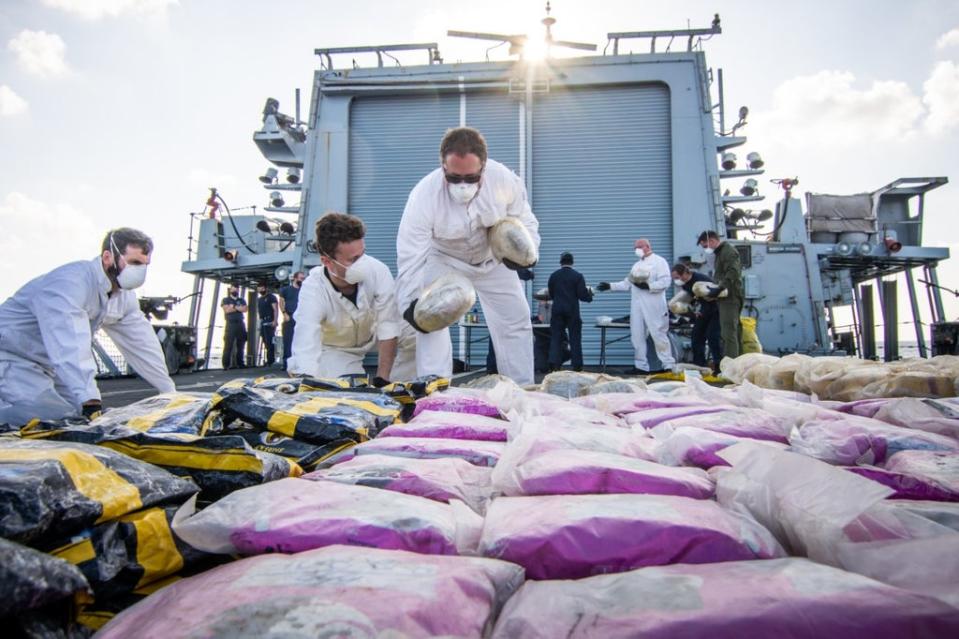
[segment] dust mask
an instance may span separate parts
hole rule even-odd
[[[707,247],[703,249],[703,252],[707,255],[711,255],[714,253],[714,249],[710,247]]]
[[[347,266],[328,256],[331,261],[345,269],[344,275],[339,278],[349,284],[354,285],[366,280],[371,273],[372,263],[369,257],[364,254],[351,265]]]
[[[465,183],[453,184],[449,183],[448,186],[451,197],[457,202],[464,205],[469,203],[476,195],[479,188],[479,184],[469,184]]]
[[[141,287],[145,281],[147,270],[147,265],[135,265],[127,264],[117,276],[117,282],[120,288],[126,290],[131,290]]]
[[[676,287],[683,287],[685,283],[683,280],[677,279],[673,279],[673,282]]]
[[[645,257],[645,253],[643,249],[639,248],[635,248],[635,253],[638,258],[642,259]]]

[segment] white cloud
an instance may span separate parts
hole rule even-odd
[[[85,19],[96,20],[105,17],[117,17],[123,15],[153,16],[165,14],[167,7],[178,4],[178,0],[42,0],[43,4],[49,7],[62,10]]]
[[[906,83],[897,81],[874,81],[868,88],[855,87],[856,78],[852,72],[824,70],[813,75],[796,77],[781,84],[774,92],[772,111],[757,114],[754,119],[754,131],[761,128],[764,138],[777,140],[783,144],[806,148],[831,148],[854,145],[869,140],[891,140],[901,138],[915,132],[917,123],[924,112],[922,102]]]
[[[944,34],[938,39],[936,45],[937,49],[943,49],[952,46],[959,45],[959,28],[955,28]]]
[[[12,116],[20,114],[24,112],[28,109],[28,102],[22,98],[17,94],[7,85],[0,85],[0,117],[7,116]]]
[[[81,259],[91,258],[98,253],[101,231],[83,212],[66,203],[51,204],[36,200],[20,192],[9,192],[0,202],[0,218],[3,222],[4,231],[0,236],[0,271],[9,275],[0,281],[0,300],[11,294],[30,279],[64,263]],[[40,256],[55,256],[53,263]]]
[[[932,133],[940,133],[959,125],[959,65],[949,60],[937,63],[929,77],[923,84],[924,92],[923,101],[929,110],[929,114],[925,124],[927,129]]]
[[[238,184],[238,180],[234,175],[214,172],[200,168],[195,168],[190,171],[188,178],[191,184],[205,188],[214,187],[221,189],[234,187]]]
[[[64,74],[69,70],[65,61],[65,43],[59,35],[41,31],[23,30],[8,42],[7,48],[14,54],[20,67],[30,74],[42,76],[55,76]]]

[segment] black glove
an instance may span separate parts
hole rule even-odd
[[[102,412],[102,403],[98,400],[92,400],[84,403],[82,406],[82,415],[86,418],[92,420],[100,416]]]
[[[426,334],[429,332],[420,327],[416,322],[414,318],[414,312],[416,303],[418,299],[413,300],[403,314],[403,318],[416,330],[421,333]]]
[[[392,383],[388,380],[378,376],[375,376],[371,382],[372,386],[376,388],[382,388]]]
[[[648,291],[649,289],[650,291],[649,286],[647,282],[643,282],[639,283],[635,283],[633,284],[639,288],[639,289]]]
[[[525,267],[518,264],[512,261],[507,258],[503,258],[502,263],[509,269],[514,271],[518,271],[535,266],[535,263]]]
[[[719,296],[722,292],[726,290],[724,286],[719,286],[715,287],[711,287],[707,289],[707,296],[711,298],[715,298]]]
[[[606,282],[601,282],[596,285],[596,290],[602,292],[608,291],[612,288],[611,287],[610,283]]]

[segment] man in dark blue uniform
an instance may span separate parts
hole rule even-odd
[[[705,349],[708,340],[713,371],[719,371],[719,363],[722,358],[721,337],[719,317],[719,310],[714,299],[696,298],[693,292],[693,286],[698,282],[705,282],[711,286],[715,286],[714,280],[703,274],[693,271],[687,266],[683,264],[677,264],[672,267],[671,275],[675,286],[682,289],[695,298],[694,323],[691,336],[693,357],[694,363],[699,366],[707,367]]]
[[[550,276],[548,283],[548,289],[552,305],[550,324],[551,338],[549,363],[552,370],[560,370],[562,363],[562,341],[567,330],[573,370],[580,371],[583,367],[582,344],[582,323],[579,302],[592,302],[593,295],[586,285],[583,275],[572,268],[574,261],[573,255],[565,251],[560,258],[561,267]]]
[[[226,323],[224,334],[224,346],[222,356],[222,365],[224,370],[232,368],[244,368],[244,352],[247,339],[247,332],[243,315],[247,312],[247,304],[239,294],[239,290],[236,284],[229,284],[228,295],[221,302],[221,307],[224,311]]]
[[[274,339],[279,313],[277,297],[273,293],[269,293],[265,283],[260,283],[257,288],[258,297],[257,306],[260,334],[266,353],[266,366],[272,366],[275,362],[275,346]]]
[[[283,337],[283,366],[286,371],[288,359],[292,353],[292,345],[295,328],[295,323],[293,316],[297,308],[300,288],[306,276],[302,271],[296,271],[290,284],[283,287],[279,290],[279,306],[283,319],[282,331]]]

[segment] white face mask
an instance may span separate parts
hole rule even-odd
[[[448,183],[448,186],[451,197],[457,202],[464,205],[469,203],[476,195],[479,188],[479,184],[470,184],[464,183],[454,184]]]
[[[348,266],[342,264],[331,257],[329,259],[345,269],[344,275],[340,278],[350,284],[354,285],[366,280],[371,273],[372,261],[364,254],[357,259],[352,265]]]
[[[714,253],[714,249],[710,247],[707,247],[703,249],[703,251],[708,257],[708,255],[712,255]]]
[[[679,279],[673,279],[673,282],[676,287],[680,287],[684,286],[685,282],[683,280]]]
[[[120,288],[126,290],[131,290],[141,287],[145,281],[147,270],[147,265],[139,265],[127,264],[117,276],[117,282]]]
[[[645,258],[646,254],[644,250],[640,248],[636,248],[635,251],[636,256],[641,259]]]

